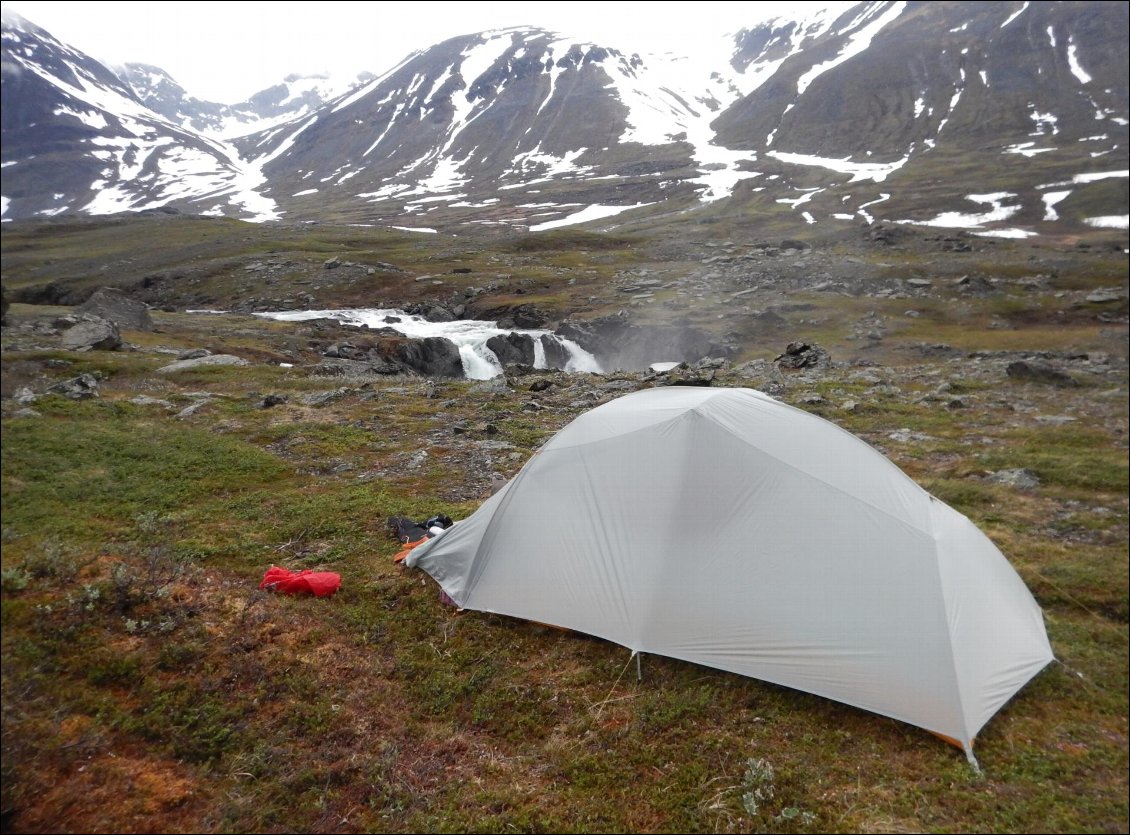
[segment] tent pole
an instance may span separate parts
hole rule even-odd
[[[642,681],[641,659],[641,655],[638,651],[634,651],[633,654],[635,656],[637,669],[637,681]]]

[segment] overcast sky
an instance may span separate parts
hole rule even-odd
[[[851,5],[845,2],[690,2],[680,4],[624,2],[326,2],[306,4],[251,2],[30,2],[7,0],[0,5],[50,32],[55,37],[107,64],[137,62],[157,65],[171,74],[192,96],[232,104],[274,84],[290,73],[330,72],[351,77],[364,70],[381,74],[410,53],[455,36],[517,25],[538,26],[633,51],[682,51],[690,42],[736,31],[768,17],[804,15],[819,7]]]

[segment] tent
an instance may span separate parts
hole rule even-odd
[[[470,516],[414,550],[406,562],[429,573],[458,607],[534,620],[600,637],[640,652],[669,656],[813,693],[922,727],[964,749],[971,762],[974,738],[983,725],[1053,658],[1041,610],[1003,554],[966,517],[929,494],[867,443],[830,422],[748,388],[662,387],[627,394],[578,417],[549,440],[517,475]]]

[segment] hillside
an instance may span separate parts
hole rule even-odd
[[[19,222],[5,226],[2,267],[7,308],[2,337],[3,474],[3,817],[5,831],[179,832],[208,831],[1124,831],[1127,817],[1127,289],[1124,243],[1108,237],[1039,243],[862,227],[851,237],[799,240],[684,230],[681,235],[561,232],[476,239],[319,225],[302,227],[154,214]],[[967,515],[999,545],[1041,605],[1057,658],[992,720],[977,741],[980,778],[956,749],[913,727],[805,693],[669,659],[645,656],[638,681],[624,649],[597,639],[494,615],[450,610],[427,575],[394,564],[389,515],[464,517],[574,416],[631,390],[673,382],[752,387],[828,419],[867,440],[930,492]],[[415,374],[329,356],[331,347],[379,339],[330,321],[280,322],[249,315],[258,309],[449,302],[472,288],[476,309],[511,316],[528,303],[551,324],[591,325],[617,312],[643,331],[679,321],[735,349],[660,376],[638,371],[573,374],[514,365],[487,382]],[[105,284],[148,302],[148,319],[121,326],[119,348],[68,349],[81,304]],[[270,565],[339,572],[343,589],[328,600],[282,597],[257,588]],[[237,357],[241,365],[171,363],[208,355]],[[807,343],[811,365],[787,361],[788,343]],[[636,507],[625,525],[648,524],[648,507]]]

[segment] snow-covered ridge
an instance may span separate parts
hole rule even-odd
[[[1018,222],[1037,235],[1042,224],[1109,225],[1126,207],[1094,204],[1084,190],[1108,202],[1119,193],[1086,178],[1126,167],[1129,114],[1111,66],[1110,28],[1078,25],[1075,7],[1058,4],[932,4],[910,7],[901,0],[833,4],[810,15],[767,21],[692,55],[654,54],[524,26],[465,35],[409,55],[380,77],[342,88],[326,77],[291,77],[242,104],[208,112],[160,69],[132,65],[128,86],[88,58],[30,27],[4,29],[5,66],[52,88],[43,123],[73,136],[67,165],[83,173],[77,184],[55,184],[39,150],[52,134],[17,151],[5,128],[5,183],[49,182],[34,206],[5,188],[4,217],[135,210],[173,204],[182,210],[247,218],[312,220],[331,208],[362,224],[454,232],[461,226],[500,226],[537,232],[587,222],[619,227],[640,220],[729,211],[726,201],[762,204],[809,224],[871,222],[953,223],[978,232]],[[969,194],[1008,193],[1009,199],[971,207]],[[899,78],[897,69],[924,53],[914,78]],[[993,170],[989,183],[971,173],[973,160]],[[1107,14],[1119,5],[1084,3],[1090,14]],[[951,169],[967,182],[939,182],[937,172]],[[984,113],[1001,122],[987,127]]]

